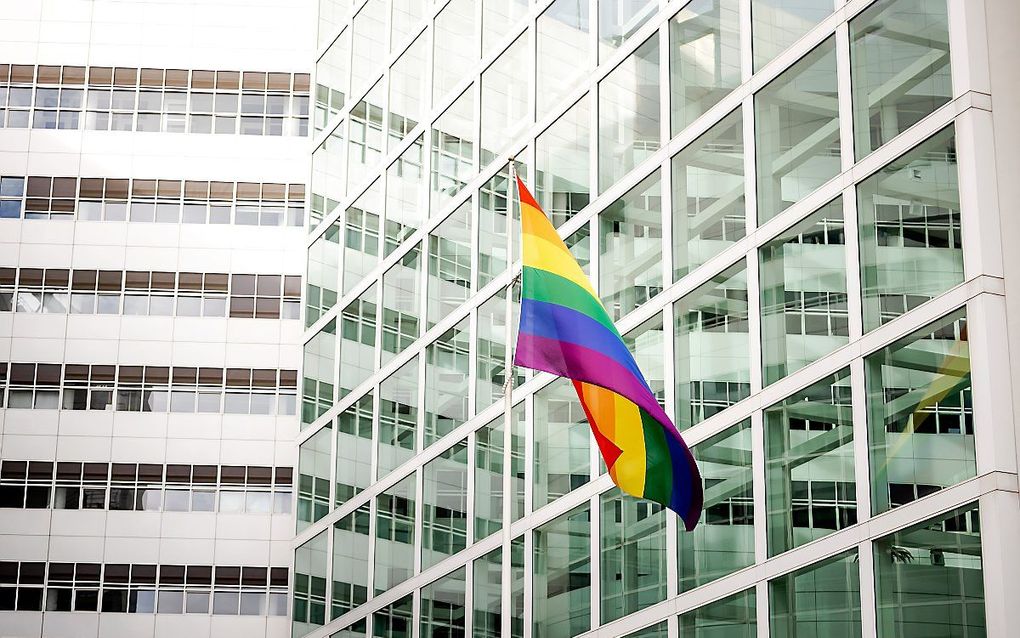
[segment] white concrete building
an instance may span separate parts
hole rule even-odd
[[[311,0],[207,1],[27,0],[0,5],[0,411],[0,637],[287,636],[298,387],[301,288],[308,166],[309,76],[314,46],[314,4]]]

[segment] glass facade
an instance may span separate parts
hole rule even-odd
[[[952,100],[947,0],[879,0],[847,4],[826,0],[695,0],[685,3],[461,0],[413,9],[403,0],[371,0],[346,20],[330,15],[335,47],[353,47],[354,71],[324,53],[325,82],[345,95],[315,140],[349,164],[350,147],[366,141],[326,133],[386,127],[378,157],[362,162],[309,236],[305,416],[299,472],[300,558],[322,544],[327,612],[294,621],[295,638],[326,622],[322,635],[565,638],[588,634],[665,638],[921,636],[980,636],[985,624],[980,513],[985,510],[979,443],[995,418],[975,396],[967,324],[988,295],[964,266],[971,231],[956,144],[967,108],[941,108]],[[662,405],[690,443],[704,480],[705,504],[699,527],[686,533],[675,514],[613,488],[570,381],[507,367],[520,305],[514,267],[521,257],[510,161],[531,188],[594,285]],[[356,51],[379,32],[392,55],[360,58]],[[313,173],[312,193],[330,192],[333,170]]]

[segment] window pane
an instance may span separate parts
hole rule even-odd
[[[373,395],[369,392],[337,417],[337,453],[335,465],[335,485],[334,506],[339,507],[369,486],[371,482]]]
[[[737,109],[672,158],[673,255],[674,279],[679,279],[744,236],[746,232],[744,150],[741,110]]]
[[[757,638],[756,621],[756,603],[755,590],[751,589],[709,604],[689,612],[680,615],[680,632],[686,638]]]
[[[456,195],[475,174],[474,149],[477,134],[475,116],[475,95],[474,86],[470,86],[433,124],[432,138],[431,203],[430,213],[434,215],[444,210],[445,204]]]
[[[750,422],[746,420],[695,446],[692,451],[703,477],[704,489],[704,512],[701,522],[692,533],[679,529],[679,591],[687,591],[750,565],[754,563],[754,538],[752,448]]]
[[[421,247],[417,244],[383,275],[383,305],[382,360],[383,365],[409,346],[420,334],[421,305],[422,297],[420,276],[421,268]]]
[[[466,568],[461,568],[422,588],[421,593],[421,613],[420,638],[446,638],[463,637],[465,633],[465,592]]]
[[[419,136],[387,170],[385,211],[386,215],[385,230],[385,254],[389,255],[395,248],[421,226],[427,215],[425,200],[423,164],[423,136]]]
[[[377,510],[374,585],[375,593],[379,594],[401,583],[411,576],[414,562],[415,496],[415,474],[411,474],[382,494],[376,497]]]
[[[908,336],[865,359],[867,383],[873,499],[875,513],[899,506],[976,475],[976,465],[969,349],[965,311],[961,309]]]
[[[586,504],[534,530],[533,633],[534,638],[569,638],[591,629],[591,582],[590,509]]]
[[[590,461],[590,440],[591,436],[586,417],[569,380],[558,379],[534,394],[535,445],[533,507],[537,509],[588,482],[591,476]]]
[[[389,80],[388,124],[389,138],[391,146],[402,139],[420,122],[428,107],[426,67],[427,63],[426,34],[421,34],[391,68]],[[405,7],[412,8],[420,3],[414,2],[405,2]],[[395,16],[398,10],[394,7]]]
[[[829,638],[853,638],[861,636],[859,569],[856,550],[781,577],[769,583],[770,635],[774,638],[785,638],[791,636],[825,636]]]
[[[467,544],[467,505],[468,455],[466,442],[460,442],[444,452],[440,456],[426,464],[424,470],[424,513],[422,555],[422,570],[426,569],[465,548]]]
[[[477,28],[475,21],[475,2],[471,0],[452,0],[435,19],[434,33],[433,88],[433,105],[438,106],[444,96],[456,86],[463,78],[464,70],[470,68],[478,57]]]
[[[523,128],[533,120],[527,106],[531,73],[521,71],[529,67],[531,43],[530,31],[525,31],[516,41],[501,54],[498,59],[483,72],[481,80],[481,144],[480,170],[484,170],[498,155],[508,150]]]
[[[575,0],[555,0],[537,19],[537,68],[542,70],[537,74],[538,84],[536,95],[537,101],[537,111],[540,116],[552,108],[575,87],[579,84],[592,64],[591,58],[589,4]]]
[[[624,494],[616,487],[601,495],[601,567],[601,622],[606,623],[664,600],[667,594],[666,555],[666,518],[661,505]]]
[[[670,20],[670,63],[671,131],[675,136],[718,102],[740,83],[740,36],[738,0],[694,0]]]
[[[817,47],[754,96],[757,165],[758,217],[762,223],[772,218],[839,173],[840,169],[840,146],[837,95],[835,39],[831,38]],[[832,0],[823,0],[831,6]]]
[[[380,60],[380,43],[385,42],[388,3],[384,0],[368,0],[353,19],[351,94],[356,97],[368,88],[367,84],[379,72],[378,64]]]
[[[350,46],[350,29],[345,29],[330,46],[316,64],[315,109],[314,127],[317,132],[326,128],[331,118],[339,113],[343,107],[348,93],[348,70]],[[328,35],[335,35],[335,31]]]
[[[537,137],[536,148],[537,175],[536,180],[536,198],[554,225],[559,226],[586,206],[591,198],[591,133],[590,98],[585,95]]]
[[[381,478],[413,456],[415,447],[415,432],[417,428],[419,399],[418,394],[418,360],[417,355],[385,380],[380,387],[379,445],[378,478]]]
[[[752,28],[754,59],[754,70],[760,69],[834,11],[832,0],[752,0]]]
[[[856,492],[854,470],[852,409],[849,368],[808,387],[764,411],[766,444],[768,532],[769,555],[775,555],[799,546],[857,522]]]
[[[658,34],[642,44],[631,56],[609,74],[599,85],[599,190],[603,191],[657,150],[660,145],[660,108],[659,49]]]
[[[413,604],[413,596],[410,594],[373,613],[373,636],[377,638],[410,638],[412,634]]]
[[[383,102],[385,95],[382,82],[378,82],[354,107],[349,114],[350,126],[348,144],[348,172],[347,176],[349,189],[357,188],[381,159],[383,146]]]
[[[851,54],[851,75],[853,86],[855,149],[858,158],[865,156],[949,101],[952,95],[949,48],[948,13],[945,0],[884,0],[877,3],[850,22]]]
[[[986,635],[982,567],[982,553],[977,503],[935,518],[874,541],[874,552],[878,614],[878,635],[884,638],[899,636],[943,636],[947,638],[961,638]]]
[[[429,235],[429,268],[427,314],[427,329],[431,328],[466,301],[471,291],[471,278],[472,270],[470,214],[472,201],[468,199],[463,203]]]
[[[621,47],[631,35],[638,30],[655,14],[658,7],[656,2],[649,0],[598,0],[598,16],[599,62],[603,62],[614,53],[617,48]]]
[[[849,341],[845,249],[842,202],[837,199],[781,234],[759,250],[760,263],[764,384],[772,383],[828,354]]]
[[[936,296],[963,281],[963,264],[960,205],[954,129],[950,126],[858,185],[858,205],[861,227],[861,250],[864,320],[865,330],[873,329]]]
[[[299,452],[298,483],[297,532],[301,531],[328,513],[330,504],[330,474],[332,434],[331,424],[327,425],[301,444]],[[221,511],[223,506],[225,492],[221,493]]]
[[[302,423],[303,427],[313,422],[333,405],[337,369],[335,364],[336,346],[336,319],[330,321],[313,337],[304,346]],[[228,394],[228,399],[232,396]]]
[[[502,549],[496,549],[473,561],[473,625],[471,635],[475,638],[498,638],[502,636],[501,630],[502,616],[501,608],[502,598]]]
[[[341,339],[340,350],[343,363],[339,368],[339,397],[345,396],[355,389],[371,375],[375,368],[375,349],[377,338],[377,284],[373,284],[365,292],[343,309],[340,319],[341,329]]]
[[[469,322],[467,317],[456,326],[447,331],[426,348],[425,409],[425,447],[429,446],[465,422],[468,418],[470,342]]]
[[[293,636],[297,638],[306,634],[325,623],[326,619],[327,549],[327,532],[323,531],[295,551],[294,568]],[[221,602],[220,598],[225,594],[232,595],[228,592],[215,592],[213,613],[222,613],[216,609]],[[237,613],[237,593],[233,593],[233,614]],[[188,612],[193,611],[189,593]]]
[[[312,158],[311,216],[309,229],[314,230],[322,219],[331,215],[338,206],[344,194],[345,179],[344,166],[344,141],[341,126],[328,136],[313,153]],[[222,207],[213,207],[212,213],[214,221],[217,209]],[[229,220],[229,211],[227,207],[225,220]],[[107,215],[109,219],[110,205],[107,203]]]
[[[344,295],[354,289],[379,262],[379,252],[380,218],[383,212],[383,202],[382,179],[377,179],[356,201],[351,207],[347,208],[343,216],[343,289]]]
[[[412,32],[422,18],[423,4],[415,0],[394,0],[392,4],[390,31],[390,51],[401,45]]]
[[[674,335],[677,414],[677,427],[682,430],[700,422],[742,399],[750,395],[750,375],[747,288],[745,263],[741,261],[715,277],[705,285],[676,302]]]
[[[332,587],[332,596],[330,618],[335,619],[367,601],[369,568],[368,562],[370,539],[369,529],[370,517],[370,506],[365,504],[333,525]]]
[[[497,173],[478,190],[479,212],[479,226],[478,239],[479,243],[478,288],[481,289],[507,268],[507,252],[508,248],[507,229],[507,200],[516,196],[510,189],[516,189],[516,185],[509,180],[509,164]],[[519,162],[515,162],[515,169],[518,175],[526,176],[526,167]],[[519,224],[519,213],[514,205],[515,224]]]
[[[319,236],[308,249],[307,267],[306,316],[306,327],[311,325],[321,316],[326,313],[336,304],[339,279],[340,243],[341,239],[340,224],[334,223]]]
[[[662,291],[662,218],[660,173],[657,169],[647,178],[609,206],[599,214],[600,242],[599,290],[602,301],[615,321],[637,308]]]
[[[475,432],[474,490],[474,541],[480,540],[501,529],[503,517],[503,480],[505,463],[504,454],[505,417],[501,415]]]
[[[507,303],[505,289],[501,289],[498,293],[479,306],[478,311],[476,349],[476,414],[504,397],[506,346],[509,338],[507,327]]]

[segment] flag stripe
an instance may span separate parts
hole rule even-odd
[[[678,431],[663,410],[588,279],[522,181],[517,178],[521,204],[523,256],[520,325],[514,363],[571,379],[613,480],[625,493],[655,501],[679,513],[687,530],[693,529],[700,517],[703,495],[701,478],[693,458]]]

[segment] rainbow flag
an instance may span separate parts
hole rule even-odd
[[[703,504],[702,480],[692,455],[673,423],[662,409],[590,283],[523,182],[517,178],[522,220],[523,265],[520,326],[514,364],[571,379],[613,481],[626,493],[660,503],[683,518],[687,531],[693,530],[700,517]]]

